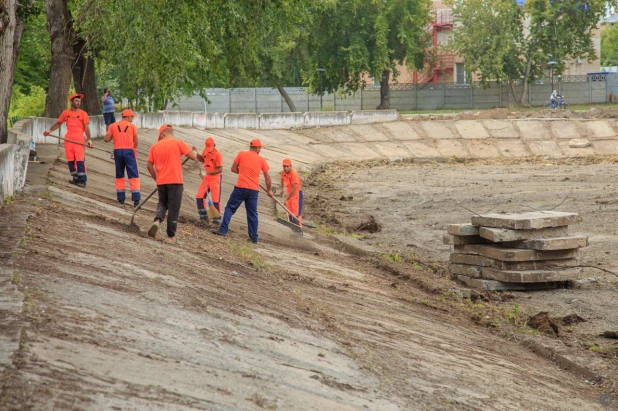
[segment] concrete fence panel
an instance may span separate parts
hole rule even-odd
[[[246,114],[236,114],[226,113],[224,116],[224,128],[251,129],[259,129],[259,119],[258,115],[254,113]]]
[[[299,128],[305,126],[305,118],[303,113],[295,112],[297,113],[263,113],[259,115],[259,128],[264,130],[273,129],[282,129]]]
[[[164,118],[164,123],[169,124],[175,126],[192,127],[193,119],[193,113],[188,111],[182,111],[172,112],[174,111],[168,112],[166,110]]]
[[[304,114],[305,118],[305,127],[322,126],[332,126],[349,125],[351,122],[351,117],[349,112],[345,111],[339,112],[308,112]]]
[[[395,121],[398,120],[398,114],[396,110],[365,110],[363,111],[353,111],[351,114],[351,124],[364,124]]]
[[[15,144],[0,144],[0,199],[3,200],[9,196],[21,192],[25,184],[29,157],[30,148],[32,140],[31,136],[22,133],[14,130],[12,132],[15,137]]]
[[[161,125],[165,124],[166,119],[164,112],[159,112],[157,113],[140,113],[142,118],[141,123],[141,128],[152,129],[158,129]]]
[[[192,126],[196,128],[205,129],[221,129],[225,128],[225,121],[223,113],[192,113],[193,117],[192,122]]]

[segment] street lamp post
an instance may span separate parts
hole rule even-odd
[[[316,71],[319,73],[320,89],[320,111],[322,111],[322,94],[323,96],[322,87],[322,73],[326,70],[322,68],[318,68]]]
[[[551,87],[553,93],[553,85],[554,81],[553,74],[554,66],[559,63],[553,61],[551,61],[546,64],[549,66],[550,66],[551,80]]]

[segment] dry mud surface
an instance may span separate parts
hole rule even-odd
[[[553,209],[579,213],[584,221],[569,228],[570,233],[589,236],[590,246],[581,250],[580,264],[584,267],[583,274],[569,289],[539,292],[511,293],[515,296],[509,305],[518,304],[519,310],[530,316],[544,310],[555,318],[575,313],[588,321],[563,328],[561,339],[544,339],[544,343],[557,347],[591,369],[606,375],[616,376],[618,342],[600,336],[605,330],[614,330],[618,322],[618,228],[616,224],[618,217],[618,166],[610,159],[567,159],[560,161],[531,159],[504,165],[499,162],[472,161],[468,164],[385,164],[381,162],[368,162],[361,166],[333,165],[314,177],[307,187],[312,204],[307,216],[338,227],[361,238],[357,245],[369,250],[414,258],[425,263],[434,262],[437,267],[445,267],[452,248],[441,243],[448,223],[469,223],[473,213],[500,212],[518,212]],[[382,229],[374,233],[355,229],[361,221],[372,221]],[[600,350],[602,355],[589,355]]]
[[[310,204],[308,213],[318,217],[331,213],[329,197],[342,191],[354,196],[339,207],[348,215],[371,212],[383,227],[371,240],[379,250],[390,251],[388,244],[402,241],[419,252],[420,264],[390,263],[380,258],[354,256],[339,251],[331,237],[316,231],[299,241],[291,241],[288,230],[265,222],[267,234],[256,248],[246,243],[244,229],[236,229],[226,240],[213,235],[186,214],[179,228],[179,247],[144,236],[153,215],[148,209],[136,217],[141,233],[126,230],[132,209],[120,207],[101,190],[114,182],[104,171],[110,162],[103,155],[90,161],[88,190],[78,190],[65,183],[64,163],[51,157],[47,185],[36,184],[47,171],[34,169],[25,194],[0,210],[3,225],[19,212],[30,212],[23,240],[2,263],[12,271],[12,281],[24,295],[18,349],[3,374],[0,409],[206,409],[210,410],[261,409],[341,410],[346,409],[402,410],[415,409],[544,409],[567,410],[602,409],[598,397],[612,386],[595,386],[534,353],[497,331],[519,325],[520,315],[507,316],[500,303],[473,303],[446,291],[455,285],[423,262],[439,259],[449,251],[433,242],[447,222],[457,222],[468,217],[446,197],[458,193],[471,209],[510,199],[520,202],[533,195],[531,181],[552,180],[543,186],[545,190],[568,177],[574,194],[593,184],[601,171],[610,186],[617,169],[609,167],[577,174],[573,170],[556,173],[539,165],[524,179],[518,170],[489,169],[443,168],[441,178],[432,167],[375,168],[370,170],[338,170],[342,177],[320,191],[328,199],[323,207]],[[576,232],[590,232],[592,244],[610,240],[616,229],[608,217],[605,232],[594,231],[590,214],[576,208],[595,200],[582,194],[581,203],[571,202],[567,209],[582,212],[585,221]],[[489,184],[516,189],[503,195],[489,194]],[[261,200],[261,221],[274,214]],[[559,198],[539,197],[537,201],[559,202]],[[585,258],[593,260],[594,244]],[[609,203],[598,215],[615,207]]]

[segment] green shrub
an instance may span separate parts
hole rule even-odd
[[[18,117],[21,119],[31,116],[43,116],[45,109],[46,92],[42,87],[34,85],[30,88],[30,94],[24,94],[19,87],[14,87],[9,108],[9,117]]]

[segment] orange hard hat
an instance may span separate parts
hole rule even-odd
[[[135,113],[131,110],[129,109],[125,109],[127,110],[123,110],[121,114],[122,117],[136,117],[137,115],[137,113]]]
[[[163,133],[162,132],[168,128],[173,128],[172,125],[166,124],[162,125],[159,129],[159,134]]]
[[[81,99],[85,98],[84,97],[84,95],[82,94],[75,93],[70,95],[69,99],[71,102],[74,98],[79,97]]]
[[[262,142],[258,139],[254,139],[250,142],[250,146],[253,147],[263,147],[263,146]]]
[[[285,166],[292,166],[292,162],[291,160],[286,158],[286,159],[283,160],[282,165]]]

